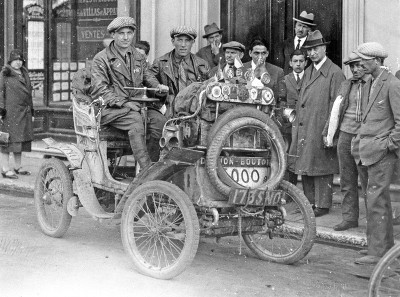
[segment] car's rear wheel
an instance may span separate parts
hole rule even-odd
[[[72,179],[69,171],[65,164],[60,160],[55,158],[45,161],[41,167],[35,183],[34,199],[38,222],[41,229],[45,234],[54,237],[62,237],[68,229],[72,218],[67,209],[68,200],[73,196],[73,192]]]

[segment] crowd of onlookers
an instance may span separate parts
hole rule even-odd
[[[173,49],[150,64],[147,57],[150,49],[149,42],[141,41],[132,46],[136,29],[135,19],[128,17],[118,17],[111,22],[107,29],[113,39],[93,59],[89,75],[83,74],[82,79],[91,78],[85,94],[75,93],[76,97],[89,95],[94,99],[102,97],[105,107],[102,111],[101,124],[106,124],[127,131],[134,156],[143,169],[159,158],[159,141],[166,118],[174,114],[174,100],[178,93],[193,83],[207,80],[211,78],[224,79],[248,75],[252,75],[254,84],[271,88],[279,106],[296,109],[297,115],[293,124],[287,123],[282,125],[281,130],[287,140],[288,166],[287,179],[295,185],[300,174],[304,194],[312,205],[316,218],[328,214],[332,203],[333,175],[339,173],[342,196],[342,220],[333,230],[340,231],[358,226],[359,212],[359,196],[364,197],[367,208],[367,230],[368,250],[364,251],[366,255],[355,262],[361,264],[375,263],[394,245],[392,215],[389,187],[395,164],[400,152],[400,81],[384,67],[384,59],[389,55],[382,45],[376,42],[363,43],[345,56],[344,64],[350,67],[352,77],[347,80],[341,68],[325,55],[328,42],[319,30],[315,30],[314,15],[304,11],[294,20],[295,37],[284,41],[282,47],[285,60],[283,69],[268,62],[269,44],[261,37],[255,36],[247,50],[252,61],[243,64],[241,60],[247,48],[238,41],[221,42],[223,31],[215,23],[205,26],[203,38],[207,39],[208,45],[200,49],[197,54],[190,53],[197,35],[196,29],[185,26],[174,27],[170,32]],[[1,148],[2,175],[7,178],[18,178],[17,174],[30,174],[21,169],[20,158],[21,151],[29,151],[32,138],[32,98],[30,94],[30,84],[22,55],[19,51],[13,51],[0,76],[0,117],[3,131],[11,133],[10,144]],[[141,86],[157,89],[154,94],[164,103],[163,109],[149,109],[147,123],[148,136],[146,141],[144,125],[139,104],[128,99],[140,92],[129,88]],[[12,171],[7,160],[9,152],[16,154],[17,166]],[[361,183],[361,196],[358,189],[358,178]]]

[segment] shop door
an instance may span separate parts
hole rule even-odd
[[[221,28],[225,29],[224,42],[232,41],[234,40],[243,43],[247,49],[250,44],[252,37],[259,35],[266,39],[269,44],[270,50],[268,61],[283,68],[282,43],[285,39],[294,37],[294,28],[293,17],[299,15],[301,11],[305,10],[315,14],[315,22],[319,25],[315,28],[321,31],[326,40],[331,41],[331,43],[327,48],[328,55],[336,64],[341,65],[342,56],[341,51],[342,43],[341,39],[342,33],[342,0],[250,0],[246,1],[238,0],[223,0],[220,2],[221,8]]]

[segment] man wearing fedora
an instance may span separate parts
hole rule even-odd
[[[326,47],[327,43],[318,29],[310,34],[303,46],[304,47],[313,64],[305,70],[303,85],[301,89],[299,100],[296,107],[297,115],[292,131],[292,142],[288,156],[289,169],[296,174],[301,175],[304,192],[310,203],[314,205],[314,213],[317,218],[328,213],[332,203],[332,197],[333,175],[339,173],[339,169],[336,149],[332,148],[325,148],[323,140],[322,133],[341,83],[346,79],[340,68],[331,61],[326,55]]]
[[[358,227],[359,211],[359,202],[358,179],[360,176],[362,195],[365,199],[367,181],[367,177],[364,171],[357,169],[356,161],[351,154],[351,140],[358,134],[364,109],[367,106],[366,97],[362,95],[367,92],[366,85],[370,75],[366,74],[361,65],[361,58],[353,52],[342,62],[350,67],[353,76],[342,83],[338,95],[332,108],[330,117],[323,132],[325,145],[331,147],[337,144],[337,148],[339,163],[341,193],[343,197],[342,206],[342,222],[332,227],[336,231],[342,231],[351,228]]]
[[[221,58],[223,64],[224,53],[221,47],[222,45],[221,41],[222,35],[223,30],[218,28],[215,22],[204,27],[205,35],[204,33],[203,38],[206,38],[208,42],[208,45],[202,48],[197,52],[197,56],[207,61],[209,65],[210,69],[211,69],[219,64]]]
[[[166,116],[174,115],[173,106],[173,101],[177,94],[192,83],[195,82],[203,81],[209,78],[209,66],[207,62],[199,57],[191,53],[191,49],[197,36],[196,30],[187,26],[180,26],[173,28],[170,32],[171,42],[174,48],[173,50],[154,60],[150,70],[162,84],[169,86],[169,93],[165,102],[167,110]]]
[[[363,112],[360,128],[356,138],[352,142],[352,153],[361,169],[365,171],[368,177],[367,194],[367,236],[368,250],[363,252],[368,255],[356,260],[356,264],[375,264],[394,245],[392,212],[389,188],[395,165],[400,155],[400,81],[386,69],[382,67],[384,60],[389,55],[380,43],[374,42],[360,44],[355,52],[361,59],[361,65],[367,74],[371,74],[372,78],[365,84],[368,91],[365,95],[368,102]]]
[[[316,26],[314,22],[314,13],[308,13],[303,10],[298,18],[292,18],[295,22],[295,37],[293,38],[286,39],[283,44],[283,56],[284,60],[283,63],[283,67],[285,75],[289,73],[293,70],[289,63],[290,59],[290,55],[295,49],[299,49],[303,50],[307,58],[307,53],[305,49],[301,49],[307,39],[308,35]],[[306,59],[306,68],[312,63],[308,58],[307,61]]]

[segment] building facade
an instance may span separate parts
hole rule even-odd
[[[360,43],[368,41],[377,41],[383,43],[389,53],[386,63],[394,72],[400,69],[400,28],[397,24],[397,18],[400,14],[400,1],[396,0],[268,0],[71,0],[0,0],[0,15],[4,15],[4,29],[0,33],[0,64],[6,63],[9,52],[15,48],[22,48],[26,55],[28,68],[34,89],[33,93],[35,109],[35,137],[39,139],[50,136],[60,140],[74,140],[71,101],[70,83],[74,73],[103,48],[103,39],[109,37],[106,28],[109,22],[117,16],[133,16],[137,21],[139,27],[136,38],[149,41],[151,45],[149,61],[171,50],[172,46],[169,34],[170,29],[177,25],[190,25],[198,31],[198,37],[192,49],[192,53],[206,45],[206,40],[202,38],[204,25],[216,22],[223,30],[223,42],[237,40],[248,46],[251,36],[260,35],[266,38],[270,44],[269,62],[282,66],[281,44],[284,39],[293,37],[293,19],[303,10],[314,13],[316,26],[331,43],[328,47],[328,56],[339,65],[344,57]],[[343,67],[345,74],[350,75],[348,67]]]

